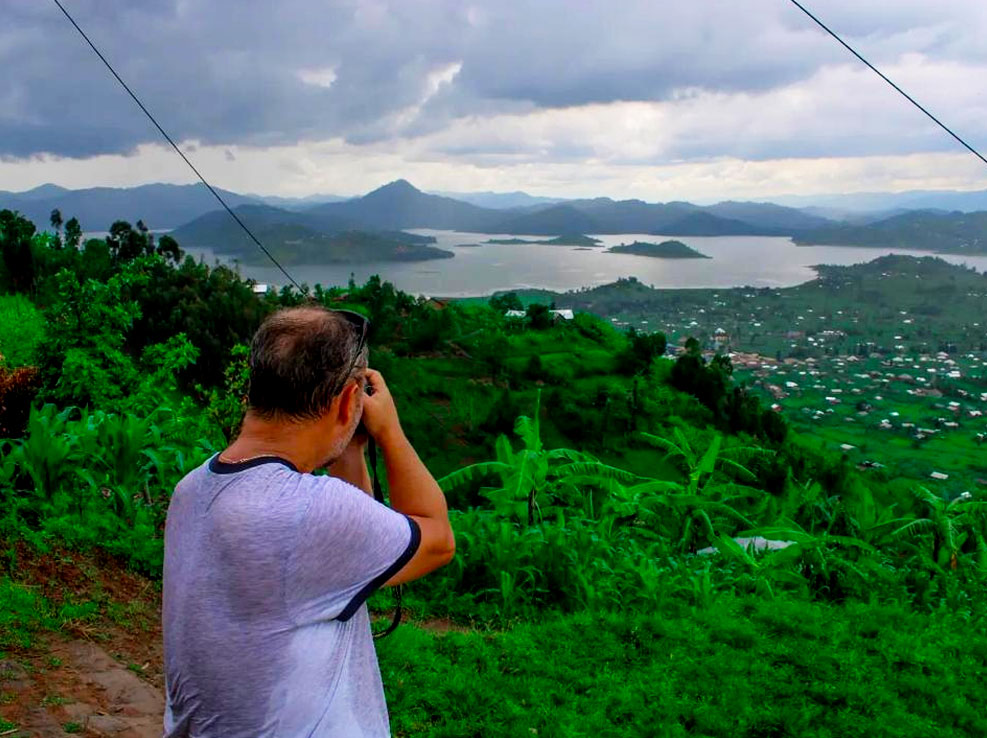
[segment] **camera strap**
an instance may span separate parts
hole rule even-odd
[[[383,493],[377,469],[377,448],[374,440],[371,436],[368,442],[369,467],[371,476],[374,499],[382,504],[386,504]],[[385,637],[394,631],[400,623],[402,614],[402,595],[403,585],[399,585],[394,588],[395,592],[395,608],[391,622],[387,628],[373,634],[373,638],[377,639]]]

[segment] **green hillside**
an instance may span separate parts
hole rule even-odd
[[[710,352],[686,311],[736,315],[730,331],[758,310],[774,327],[791,318],[777,306],[809,298],[827,306],[826,319],[853,302],[859,319],[894,320],[884,290],[855,273],[827,270],[800,291],[655,291],[631,280],[555,298],[558,307],[577,308],[571,321],[552,316],[547,300],[529,301],[522,319],[504,314],[521,306],[517,296],[460,303],[412,298],[382,280],[258,295],[233,270],[200,264],[122,223],[111,236],[76,248],[6,212],[0,212],[0,320],[0,339],[30,346],[0,368],[0,537],[0,662],[24,664],[25,683],[55,678],[53,643],[70,634],[107,639],[135,673],[151,672],[153,656],[139,661],[140,641],[155,641],[164,516],[176,481],[224,446],[240,422],[245,381],[245,344],[265,315],[306,300],[365,313],[371,320],[371,363],[389,379],[407,434],[445,490],[458,545],[453,563],[406,588],[406,625],[377,645],[395,736],[633,736],[982,735],[986,733],[981,680],[987,665],[987,502],[981,489],[960,490],[877,474],[799,429],[743,381],[741,361]],[[907,300],[964,307],[981,296],[982,276],[947,271],[935,260],[872,264],[913,287]],[[58,691],[9,691],[4,681],[0,731],[16,731],[26,716],[58,708]],[[664,327],[678,354],[667,355],[666,333],[615,325],[610,309],[634,313],[638,327]],[[372,611],[384,614],[394,593],[387,589],[372,600]],[[973,342],[974,334],[939,335],[936,340]]]
[[[347,221],[335,221],[261,205],[238,207],[237,215],[280,262],[287,265],[341,263],[363,263],[381,261],[411,261],[453,257],[454,253],[430,246],[436,240],[432,237],[395,231],[364,231],[352,229]],[[226,212],[219,211],[207,214],[176,229],[170,235],[185,245],[208,248],[217,253],[234,255],[243,264],[266,264],[268,259],[238,224]]]
[[[940,253],[979,254],[987,253],[987,212],[962,213],[958,212],[946,213],[931,211],[913,211],[865,225],[831,225],[798,233],[793,239],[797,245],[838,245],[865,246],[927,250]]]
[[[766,405],[778,404],[805,444],[843,457],[869,475],[927,485],[954,497],[968,490],[987,490],[987,457],[983,452],[987,418],[987,275],[934,258],[893,255],[849,267],[819,266],[817,279],[795,287],[780,289],[755,288],[658,290],[630,278],[592,289],[563,293],[521,293],[520,298],[552,302],[561,307],[592,311],[616,325],[663,331],[680,351],[688,338],[695,337],[705,351],[732,352],[735,378],[748,384]],[[932,479],[932,472],[946,473],[949,479]]]

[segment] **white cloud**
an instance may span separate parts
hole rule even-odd
[[[427,4],[384,0],[283,0],[275,10],[267,0],[246,0],[209,2],[158,0],[152,6],[134,5],[119,13],[92,4],[79,8],[80,18],[173,134],[197,147],[193,158],[228,189],[286,194],[323,192],[353,195],[401,175],[428,189],[526,189],[540,194],[709,199],[776,194],[944,186],[972,188],[984,185],[983,167],[789,4],[772,0],[681,2],[573,0],[436,0]],[[40,10],[32,0],[11,0],[10,24],[0,30],[0,62],[7,71],[0,88],[0,154],[17,155],[0,166],[0,189],[23,189],[49,180],[68,186],[135,184],[151,180],[188,181],[181,161],[155,143],[153,130],[58,19]],[[819,14],[914,96],[978,146],[987,116],[981,81],[987,76],[987,3],[977,0],[828,1]],[[43,55],[28,54],[30,45],[57,33],[62,42]],[[149,26],[155,30],[141,45],[130,41]],[[77,159],[37,155],[54,149]]]
[[[297,74],[299,79],[306,84],[326,88],[331,88],[337,77],[335,69],[331,67],[323,67],[325,68],[303,69],[299,70]]]

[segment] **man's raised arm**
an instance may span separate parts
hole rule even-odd
[[[401,428],[393,399],[381,374],[368,368],[367,378],[374,392],[364,398],[363,424],[382,450],[386,465],[391,506],[396,510],[414,519],[421,531],[421,543],[416,553],[402,569],[386,582],[384,586],[391,586],[419,578],[450,562],[455,552],[455,539],[449,520],[446,500],[438,484],[422,462]]]

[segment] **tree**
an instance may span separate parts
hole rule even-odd
[[[960,554],[965,544],[969,543],[971,548],[984,545],[984,524],[987,502],[973,500],[968,496],[963,495],[952,500],[947,500],[924,487],[919,487],[914,493],[921,507],[921,516],[897,528],[891,535],[896,539],[920,538],[929,540],[931,560],[937,566],[954,570],[958,567]]]
[[[649,333],[639,332],[632,327],[628,331],[628,348],[618,356],[618,366],[623,373],[634,374],[647,371],[651,366],[654,359],[664,355],[666,348],[666,336],[660,332]]]
[[[184,254],[177,241],[169,235],[163,235],[159,241],[156,249],[156,253],[161,256],[167,261],[169,261],[177,265],[182,261]]]
[[[131,357],[123,350],[126,337],[140,313],[137,302],[127,299],[126,293],[147,286],[147,275],[136,268],[124,270],[104,282],[92,279],[82,280],[65,268],[54,276],[55,299],[45,311],[48,324],[47,339],[39,348],[40,364],[46,396],[62,404],[99,405],[126,397],[139,381],[139,373]]]
[[[536,303],[531,303],[527,309],[527,316],[529,320],[530,327],[535,330],[545,330],[551,327],[553,322],[549,307],[545,305]]]
[[[136,225],[136,229],[141,236],[144,242],[144,249],[146,254],[154,253],[154,236],[142,219],[138,219]]]
[[[148,255],[153,252],[153,248],[150,244],[146,232],[134,229],[127,221],[116,221],[111,226],[106,242],[110,250],[111,257],[114,263],[129,262],[143,255]]]
[[[81,226],[77,218],[73,217],[65,224],[65,245],[69,248],[77,250],[81,242],[82,232]]]
[[[55,208],[50,212],[50,221],[52,228],[56,231],[55,244],[56,249],[62,247],[61,229],[63,224],[62,216],[59,209]]]
[[[10,289],[15,292],[31,292],[34,288],[37,276],[37,266],[33,244],[36,229],[32,222],[9,210],[1,210],[0,215],[0,254],[6,274],[6,281]]]
[[[716,434],[703,452],[694,449],[680,429],[674,428],[675,442],[646,432],[639,435],[643,440],[665,451],[667,459],[681,466],[685,475],[685,482],[652,479],[620,490],[624,512],[636,517],[643,514],[645,518],[657,516],[679,552],[693,552],[698,549],[697,529],[710,542],[714,541],[722,525],[739,523],[749,528],[754,524],[735,509],[733,502],[764,494],[759,490],[733,480],[737,477],[747,482],[756,481],[755,475],[737,459],[761,450],[742,447],[721,450],[722,437]]]
[[[508,293],[495,294],[489,301],[489,306],[493,309],[503,313],[509,310],[515,310],[520,311],[524,310],[524,306],[515,292],[506,292]]]

